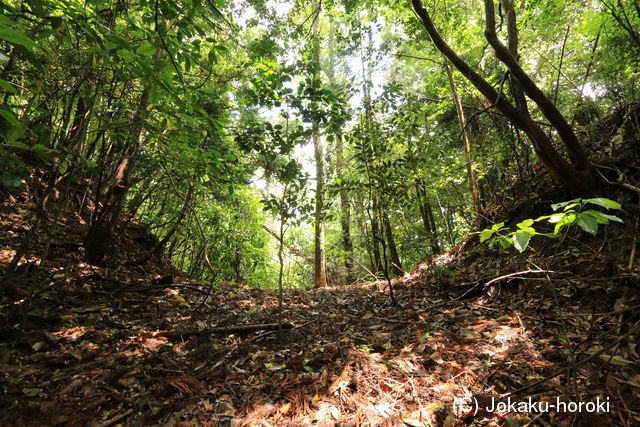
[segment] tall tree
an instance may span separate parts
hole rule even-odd
[[[499,40],[495,31],[495,16],[493,0],[485,0],[485,37],[493,48],[497,58],[508,67],[520,84],[525,92],[538,106],[557,131],[569,154],[570,163],[566,161],[554,147],[552,141],[530,115],[523,114],[489,83],[452,50],[439,33],[421,0],[412,0],[413,8],[421,20],[434,45],[476,88],[482,94],[510,121],[528,136],[540,160],[555,179],[560,183],[577,192],[589,195],[594,189],[590,166],[583,149],[573,131],[562,115],[519,65],[517,60]]]
[[[141,95],[136,109],[131,121],[132,125],[132,130],[125,144],[121,159],[118,165],[111,185],[108,191],[103,207],[99,211],[94,221],[85,238],[84,244],[86,252],[85,256],[88,261],[95,264],[100,263],[106,254],[113,239],[114,228],[118,222],[127,193],[130,186],[130,179],[134,161],[133,156],[142,144],[144,136],[144,124],[149,98],[149,88],[145,87]]]
[[[324,204],[325,190],[325,175],[324,150],[322,138],[320,130],[320,121],[317,112],[319,107],[318,102],[318,92],[314,90],[315,101],[313,107],[316,111],[313,118],[312,127],[312,136],[313,140],[316,175],[315,214],[314,222],[315,234],[315,241],[314,284],[315,288],[327,286],[327,274],[325,244],[325,226],[324,222],[325,208]],[[312,6],[313,22],[312,26],[313,48],[313,73],[312,80],[316,88],[319,88],[320,70],[320,40],[319,23],[321,15],[321,5],[318,0],[314,0]]]
[[[339,212],[340,218],[341,236],[342,248],[344,252],[344,265],[349,275],[353,265],[352,259],[353,255],[353,245],[351,235],[351,212],[349,196],[348,190],[341,186],[339,190],[340,207]],[[335,143],[336,157],[335,161],[336,177],[341,184],[345,178],[345,150],[342,129],[342,121],[338,117],[333,118],[331,127]],[[333,18],[331,18],[329,24],[329,46],[327,74],[331,87],[338,90],[338,82],[336,77],[337,57],[335,46],[335,34],[337,31],[337,27]]]
[[[466,158],[467,177],[470,191],[472,197],[474,208],[479,221],[482,217],[482,205],[478,188],[478,184],[474,170],[470,139],[465,116],[461,100],[458,93],[451,68],[446,58],[444,64],[449,83],[449,87],[453,98],[458,117]]]

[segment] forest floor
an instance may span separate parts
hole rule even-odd
[[[48,253],[42,268],[21,266],[14,286],[15,296],[0,305],[0,424],[9,425],[282,425],[527,425],[640,425],[640,357],[637,352],[638,270],[627,268],[634,239],[634,218],[628,217],[623,225],[611,225],[603,236],[538,247],[522,255],[494,249],[470,239],[448,253],[423,262],[410,274],[393,282],[398,306],[391,304],[385,282],[312,290],[285,290],[285,318],[292,330],[236,332],[226,328],[244,325],[273,323],[279,318],[277,293],[238,285],[210,289],[160,263],[134,269],[85,265],[79,240],[81,219],[70,214],[50,226],[58,228],[55,240],[38,239],[27,257],[31,262]],[[30,225],[32,208],[16,199],[0,206],[0,268],[8,264]],[[606,412],[578,413],[491,410],[496,400],[507,402],[509,391],[512,402],[531,399],[535,402],[606,402]],[[136,245],[126,237],[116,243],[121,259],[136,259]]]

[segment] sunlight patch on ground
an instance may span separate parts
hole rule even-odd
[[[54,332],[53,335],[60,336],[58,337],[64,338],[70,341],[75,341],[93,329],[91,329],[81,326],[76,327],[72,327],[58,332]]]
[[[17,251],[10,249],[0,249],[0,265],[2,265],[2,267],[6,267],[11,261],[15,255]]]

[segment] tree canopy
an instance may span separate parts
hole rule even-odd
[[[4,3],[0,35],[0,91],[1,182],[3,192],[40,186],[40,214],[61,215],[77,191],[83,208],[92,209],[84,242],[90,262],[104,262],[122,213],[142,223],[167,246],[166,256],[186,272],[222,283],[236,280],[271,287],[277,282],[277,239],[285,242],[286,284],[304,287],[315,268],[316,285],[348,283],[358,277],[400,274],[428,254],[448,249],[471,229],[488,221],[485,209],[505,198],[504,189],[527,185],[539,162],[551,176],[576,194],[588,195],[603,182],[591,166],[585,141],[593,137],[595,121],[638,97],[638,12],[636,2],[591,1],[485,2],[484,8],[469,0],[425,5],[420,2],[299,2],[147,1],[38,1]],[[282,222],[290,234],[276,232]]]

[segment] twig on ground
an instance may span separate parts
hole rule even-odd
[[[279,330],[280,324],[278,323],[272,323],[268,324],[245,325],[222,327],[199,329],[195,329],[179,331],[163,331],[156,334],[156,336],[171,337],[177,337],[189,335],[225,334],[230,334],[238,332],[250,332]],[[285,323],[281,325],[283,330],[294,329],[293,324]]]
[[[158,289],[173,288],[182,288],[192,290],[205,295],[209,295],[209,290],[204,290],[197,287],[185,284],[166,284],[164,285],[159,285],[149,286],[140,288],[136,288],[126,289],[129,291],[136,292],[140,292]]]
[[[631,270],[633,266],[635,260],[636,248],[638,229],[638,223],[640,216],[640,215],[637,215],[636,218],[634,231],[634,235],[632,243],[630,255],[628,265],[628,269]]]
[[[558,272],[554,271],[538,269],[539,270],[529,270],[512,273],[501,276],[500,276],[489,281],[484,284],[484,288],[498,281],[508,278],[524,274],[541,273],[556,273]]]

